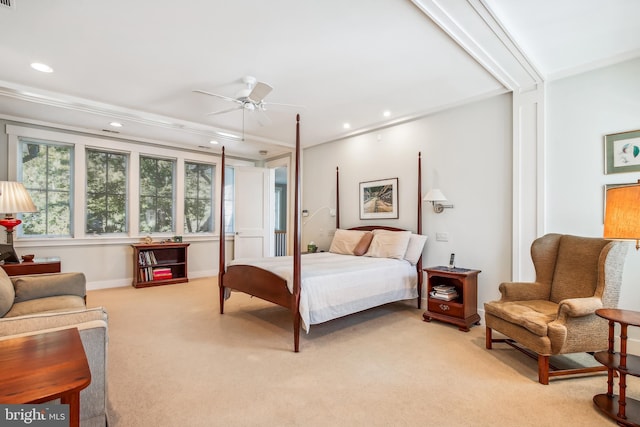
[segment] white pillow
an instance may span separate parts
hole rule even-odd
[[[365,256],[381,258],[388,258],[403,259],[411,236],[411,231],[392,231],[375,229],[377,230],[373,230],[373,239]]]
[[[411,234],[407,249],[403,259],[409,261],[412,265],[416,265],[422,253],[425,244],[427,240],[427,236],[425,235]]]
[[[362,237],[366,232],[361,230],[351,230],[337,229],[334,236],[330,247],[329,252],[339,254],[350,255],[354,255],[354,250],[356,246],[360,241]]]

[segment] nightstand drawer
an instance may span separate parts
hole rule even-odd
[[[443,314],[454,317],[460,318],[464,318],[464,309],[463,305],[458,302],[450,301],[440,300],[433,298],[428,298],[428,310],[431,312]]]

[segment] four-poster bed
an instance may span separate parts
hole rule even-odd
[[[421,255],[426,237],[422,236],[421,183],[421,155],[418,156],[417,225],[416,233],[389,226],[360,226],[345,230],[340,230],[339,189],[339,171],[336,167],[336,234],[330,253],[310,254],[305,256],[304,278],[302,273],[300,187],[300,120],[297,114],[296,121],[295,175],[294,193],[293,256],[235,260],[227,267],[225,257],[224,192],[225,152],[222,148],[222,170],[220,218],[219,272],[218,276],[220,313],[224,314],[224,304],[231,290],[243,292],[286,308],[293,314],[294,350],[299,352],[299,335],[301,326],[308,331],[311,324],[315,324],[391,302],[415,298],[420,309],[423,277]],[[405,247],[397,253],[378,255],[373,248],[381,248],[390,242],[399,247]],[[354,256],[353,242],[361,238],[367,241],[368,252]],[[346,239],[338,242],[338,235]],[[345,245],[349,248],[340,250]]]

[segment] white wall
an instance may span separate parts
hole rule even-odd
[[[422,152],[423,194],[433,187],[439,187],[455,207],[435,215],[430,204],[423,202],[423,233],[429,236],[423,256],[423,266],[447,265],[450,252],[456,253],[456,266],[483,270],[479,277],[479,307],[486,301],[499,297],[498,284],[511,278],[511,95],[503,95],[435,114],[419,120],[337,142],[304,149],[303,166],[303,208],[312,213],[323,207],[335,207],[335,168],[340,166],[341,229],[361,224],[392,225],[416,231],[417,165],[418,152]],[[360,220],[358,202],[359,182],[399,177],[399,219],[382,221]],[[327,209],[322,209],[303,228],[303,248],[312,239],[321,249],[328,250],[335,224]],[[448,232],[449,242],[436,242],[435,233]],[[300,132],[304,135],[304,122]]]
[[[624,63],[552,82],[547,87],[547,210],[546,215],[547,232],[558,232],[591,236],[603,236],[603,184],[636,182],[640,177],[640,173],[604,174],[604,135],[640,129],[640,58]],[[640,311],[640,252],[633,247],[628,253],[620,299],[620,308]],[[637,328],[630,328],[629,336],[640,340]]]
[[[436,215],[424,204],[423,229],[429,239],[424,255],[424,266],[446,263],[450,252],[457,253],[457,266],[481,269],[479,277],[479,313],[485,301],[499,298],[498,284],[510,278],[511,193],[511,97],[505,95],[429,116],[421,120],[350,139],[305,150],[303,207],[311,212],[323,206],[335,207],[334,175],[336,165],[341,167],[341,224],[343,228],[366,222],[358,219],[358,182],[399,176],[400,182],[400,220],[385,222],[415,230],[415,157],[418,150],[423,152],[423,193],[435,185],[440,188],[456,207]],[[590,236],[603,236],[603,184],[634,182],[640,178],[640,173],[604,175],[604,138],[606,134],[640,129],[640,59],[548,83],[546,95],[546,161],[544,199],[544,231]],[[619,308],[640,310],[640,252],[631,247],[626,262]],[[303,229],[303,245],[312,239],[323,249],[328,249],[334,222],[326,210],[318,213]],[[634,347],[640,347],[640,332],[632,327],[629,333]],[[449,232],[449,242],[435,242],[435,232]]]

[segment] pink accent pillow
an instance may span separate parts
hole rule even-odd
[[[373,233],[369,232],[368,232],[363,235],[353,251],[354,256],[360,256],[364,255],[367,251],[370,245],[373,238]]]

